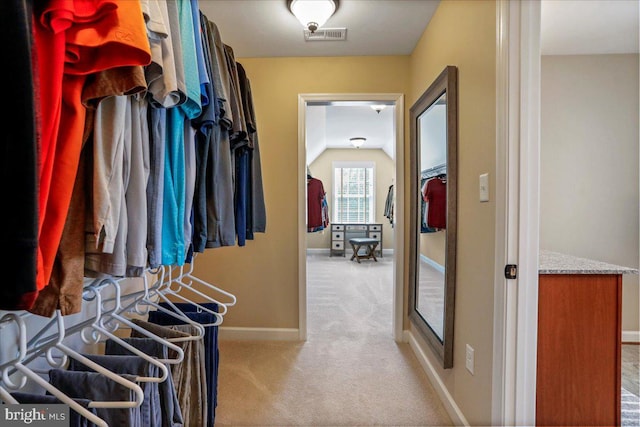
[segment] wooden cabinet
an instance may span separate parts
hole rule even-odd
[[[382,257],[383,239],[383,229],[382,224],[331,224],[331,231],[330,256],[337,255],[346,256],[345,248],[351,248],[348,242],[350,238],[359,237],[367,237],[379,239],[379,243],[376,250],[376,256]]]
[[[540,426],[619,426],[621,421],[621,314],[622,274],[539,274],[536,415],[536,424]]]

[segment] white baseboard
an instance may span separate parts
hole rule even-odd
[[[426,263],[431,266],[439,272],[443,274],[444,274],[445,270],[444,267],[433,260],[422,254],[420,254],[420,259],[421,261]]]
[[[306,250],[307,254],[329,254],[329,249],[327,248],[307,248]]]
[[[227,327],[221,326],[219,329],[219,339],[224,340],[262,341],[299,341],[299,330],[296,328],[257,328],[235,327]]]
[[[327,248],[307,248],[306,250],[307,254],[324,254],[329,255],[329,249]],[[383,255],[393,255],[394,253],[394,249],[392,248],[388,248],[390,249],[383,249]]]
[[[640,343],[640,331],[622,331],[622,342],[635,343]]]
[[[415,336],[408,330],[403,331],[404,339],[410,346],[422,367],[426,373],[432,385],[436,391],[454,425],[460,426],[471,427],[462,412],[438,375],[434,367],[425,354]]]

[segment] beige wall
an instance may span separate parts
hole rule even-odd
[[[639,132],[639,55],[600,55],[542,56],[541,84],[540,248],[637,268],[639,260],[639,210],[638,138]],[[638,275],[625,275],[623,279],[623,331],[640,331],[638,307]]]
[[[495,2],[487,0],[443,0],[411,56],[379,57],[285,58],[240,58],[251,81],[259,131],[268,220],[267,234],[257,236],[244,247],[232,247],[208,250],[196,261],[196,274],[233,292],[239,300],[225,317],[225,326],[267,328],[296,328],[298,323],[298,252],[297,235],[298,179],[306,179],[297,175],[297,97],[299,93],[405,93],[405,170],[408,171],[408,110],[446,65],[456,65],[459,70],[459,129],[458,256],[454,356],[454,368],[446,370],[437,369],[441,379],[471,425],[489,425],[491,408],[494,223],[495,207],[493,202],[479,204],[478,198],[478,176],[488,171],[492,188],[495,165]],[[475,376],[464,369],[466,343],[475,348]],[[426,345],[423,349],[436,367],[438,361]],[[404,267],[406,296],[408,279],[408,260]],[[409,241],[409,230],[404,228],[405,242]],[[410,327],[405,315],[405,328]]]
[[[490,178],[490,186],[494,189],[496,147],[495,142],[495,120],[496,6],[494,1],[470,0],[444,0],[440,4],[429,25],[411,56],[410,70],[411,88],[407,101],[411,106],[443,69],[448,64],[458,66],[459,92],[459,125],[457,279],[455,302],[454,353],[453,369],[438,369],[441,379],[471,425],[490,425],[491,413],[492,350],[494,266],[495,202],[480,203],[478,197],[479,175],[488,171]],[[471,375],[465,368],[465,344],[471,345],[475,351],[475,375]],[[435,366],[439,366],[438,360],[428,346],[424,351]],[[407,179],[410,169],[406,163]],[[406,201],[412,195],[406,194]]]
[[[255,235],[255,241],[248,241],[245,247],[227,247],[207,250],[196,258],[195,271],[197,275],[235,294],[238,300],[225,317],[224,326],[264,328],[298,328],[298,252],[306,249],[298,247],[298,180],[305,180],[307,176],[297,176],[298,158],[298,93],[407,93],[409,56],[362,57],[239,58],[251,82],[262,159],[263,181],[267,214],[267,233]]]
[[[392,183],[395,175],[395,163],[382,149],[326,149],[309,167],[313,176],[321,180],[327,194],[327,200],[330,212],[330,220],[332,220],[333,199],[332,188],[333,184],[332,167],[332,161],[370,161],[375,163],[376,205],[375,222],[383,224],[383,249],[393,249],[393,229],[389,221],[384,215],[384,209],[389,187]],[[331,232],[327,231],[307,234],[307,248],[319,248],[326,249],[330,248]],[[350,249],[346,248],[348,254]]]

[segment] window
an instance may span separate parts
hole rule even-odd
[[[375,222],[375,185],[374,180],[375,164],[372,162],[333,162],[333,178],[333,214],[334,222],[339,223],[371,223]]]

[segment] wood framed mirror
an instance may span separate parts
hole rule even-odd
[[[453,364],[453,345],[456,269],[457,181],[457,67],[448,65],[410,109],[410,231],[409,318],[419,332],[431,346],[441,361],[443,368],[451,368]]]

